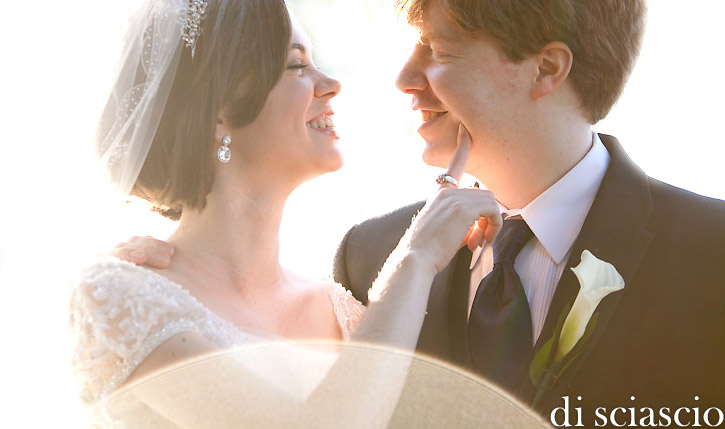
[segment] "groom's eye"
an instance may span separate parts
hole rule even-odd
[[[431,57],[435,60],[445,60],[454,58],[456,56],[447,51],[441,49],[440,50],[438,46],[430,45],[429,49],[431,53]]]
[[[446,52],[442,51],[440,51],[432,50],[432,55],[434,59],[449,59],[453,57],[452,55]]]

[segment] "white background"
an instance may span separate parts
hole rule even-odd
[[[0,403],[11,404],[4,418],[25,422],[62,421],[73,416],[66,402],[52,399],[73,396],[66,369],[67,343],[63,340],[67,315],[66,278],[73,266],[59,261],[85,260],[93,246],[103,248],[131,234],[164,237],[173,226],[141,208],[123,207],[90,191],[82,161],[87,156],[94,123],[105,98],[125,17],[136,1],[37,0],[33,2],[3,1],[0,41],[1,136],[0,145],[0,345]],[[336,245],[350,226],[365,219],[426,197],[435,187],[436,169],[424,166],[420,160],[422,143],[415,133],[419,118],[409,110],[409,98],[394,89],[394,79],[416,36],[397,19],[388,0],[296,0],[296,13],[313,39],[317,65],[343,82],[343,92],[334,100],[335,118],[347,164],[341,170],[307,183],[291,196],[282,226],[282,259],[285,264],[307,276],[324,277],[329,274]],[[725,198],[725,174],[722,161],[725,139],[719,127],[725,117],[725,93],[723,52],[725,3],[718,0],[657,0],[650,3],[649,23],[640,60],[621,99],[607,119],[596,125],[595,130],[617,136],[631,157],[650,175],[683,188],[721,199]]]

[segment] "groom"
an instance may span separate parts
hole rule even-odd
[[[532,356],[551,338],[563,310],[574,301],[580,286],[571,268],[579,264],[584,249],[614,266],[623,279],[625,288],[606,297],[596,310],[597,323],[581,352],[537,401],[536,409],[557,425],[582,423],[604,425],[696,422],[695,408],[725,410],[725,203],[673,187],[648,177],[630,160],[615,137],[592,134],[591,125],[604,118],[619,96],[638,55],[646,10],[643,0],[558,1],[546,2],[483,0],[411,0],[399,2],[410,23],[419,28],[421,39],[397,78],[397,88],[413,97],[413,110],[420,110],[423,122],[418,131],[426,142],[423,158],[430,165],[446,167],[455,148],[458,122],[467,126],[473,142],[466,170],[494,193],[504,215],[522,218],[533,234],[514,259],[531,317],[531,350],[516,381],[504,387],[529,404],[537,393],[527,374]],[[464,248],[434,282],[418,348],[423,353],[476,370],[477,351],[497,346],[471,333],[473,320],[485,319],[486,306],[478,304],[477,293],[495,264],[492,246],[488,243],[472,252]],[[365,303],[367,290],[423,201],[352,227],[341,243],[335,261],[335,278]],[[716,422],[717,410],[711,410],[710,422]]]

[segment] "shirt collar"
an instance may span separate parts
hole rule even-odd
[[[593,132],[593,142],[591,148],[584,158],[560,179],[522,209],[508,209],[500,205],[502,213],[509,216],[520,215],[527,223],[538,240],[544,247],[556,264],[560,264],[566,256],[577,238],[603,179],[610,161],[610,156],[597,134]],[[481,254],[481,249],[477,249],[473,256],[472,266],[476,264]]]

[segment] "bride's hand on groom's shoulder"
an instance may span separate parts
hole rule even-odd
[[[163,269],[168,267],[175,252],[175,247],[168,243],[149,237],[134,236],[124,242],[119,243],[107,253],[111,256],[117,257],[122,260],[134,263],[138,265],[146,265],[155,268]]]
[[[498,203],[490,191],[474,188],[459,189],[452,183],[444,182],[415,218],[407,234],[408,244],[411,251],[424,255],[432,262],[438,273],[444,269],[462,246],[466,245],[472,250],[483,244],[484,239],[491,242],[501,229],[502,219]],[[457,146],[451,160],[446,174],[457,181],[461,180],[470,150],[471,136],[462,123],[459,127]]]

